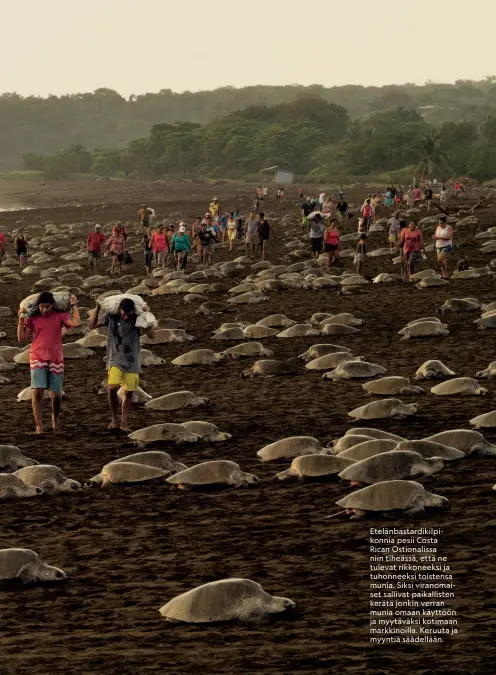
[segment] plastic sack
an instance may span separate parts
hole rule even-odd
[[[31,295],[23,299],[20,304],[20,309],[24,311],[22,315],[26,318],[33,316],[39,311],[38,308],[39,303],[38,301],[41,291]],[[55,305],[54,309],[57,311],[68,312],[70,308],[70,301],[71,293],[67,291],[52,292],[55,301]]]
[[[101,310],[100,312],[100,316],[107,314],[117,314],[119,311],[119,305],[124,298],[131,299],[134,303],[137,317],[136,326],[140,328],[147,328],[153,326],[157,327],[157,322],[155,317],[148,309],[146,302],[141,296],[129,294],[121,294],[105,297],[100,303]]]

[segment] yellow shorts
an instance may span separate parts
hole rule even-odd
[[[119,385],[125,388],[127,392],[132,392],[137,389],[139,381],[139,373],[124,372],[116,367],[110,367],[108,370],[108,385]]]

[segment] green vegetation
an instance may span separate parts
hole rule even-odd
[[[290,86],[272,87],[225,88],[210,92],[175,94],[168,91],[125,99],[112,90],[100,89],[93,93],[43,99],[6,94],[0,97],[0,168],[15,169],[21,164],[25,170],[40,171],[45,178],[61,178],[75,173],[105,176],[178,177],[197,179],[226,177],[237,178],[255,173],[265,166],[279,165],[316,180],[338,180],[343,176],[351,177],[381,175],[399,178],[424,173],[441,179],[466,173],[484,181],[496,177],[496,77],[481,82],[460,81],[451,86],[429,83],[423,86],[408,85],[377,88],[351,86],[335,88]]]

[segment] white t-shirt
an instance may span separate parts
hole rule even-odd
[[[438,225],[435,232],[436,242],[436,248],[442,248],[446,246],[452,246],[452,239],[447,239],[450,225],[443,225],[445,226]],[[441,237],[441,239],[438,238]]]
[[[321,193],[319,198],[319,202],[322,203],[324,202],[326,198],[326,194],[325,193]]]
[[[263,195],[265,198],[268,194],[268,188],[264,187],[262,190]]]

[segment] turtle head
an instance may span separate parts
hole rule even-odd
[[[44,564],[40,564],[37,570],[36,577],[41,581],[61,581],[67,579],[67,575],[63,570],[56,567],[47,565],[43,563]]]
[[[85,488],[93,488],[100,487],[102,486],[104,481],[103,478],[102,474],[99,474],[87,480],[84,484]]]
[[[260,482],[258,477],[253,474],[249,473],[243,473],[243,482],[248,485],[253,484],[259,483]]]
[[[12,470],[15,471],[26,467],[38,465],[39,464],[36,460],[23,456],[19,456],[14,461],[14,467],[12,467]]]
[[[287,480],[293,477],[293,475],[290,469],[277,473],[274,477],[274,480],[278,479],[281,481]]]
[[[486,395],[488,394],[488,390],[482,387],[480,387],[476,389],[475,394],[478,395]]]
[[[240,378],[244,379],[248,379],[253,377],[253,374],[251,369],[246,369],[240,373]]]
[[[60,487],[61,491],[67,492],[71,492],[77,490],[81,490],[81,483],[77,482],[77,481],[69,479],[65,479],[67,480],[64,480]]]
[[[219,353],[214,354],[214,359],[217,364],[227,358],[228,355],[227,354],[223,352],[219,352]]]
[[[425,492],[424,499],[424,506],[429,507],[433,507],[448,510],[450,509],[450,504],[448,498],[442,496],[427,492]]]
[[[444,459],[437,457],[432,457],[430,458],[426,458],[423,463],[423,471],[428,474],[432,474],[436,473],[442,469],[445,465]]]
[[[271,596],[270,609],[271,613],[279,613],[287,611],[293,609],[296,605],[296,603],[288,598],[277,596]]]

